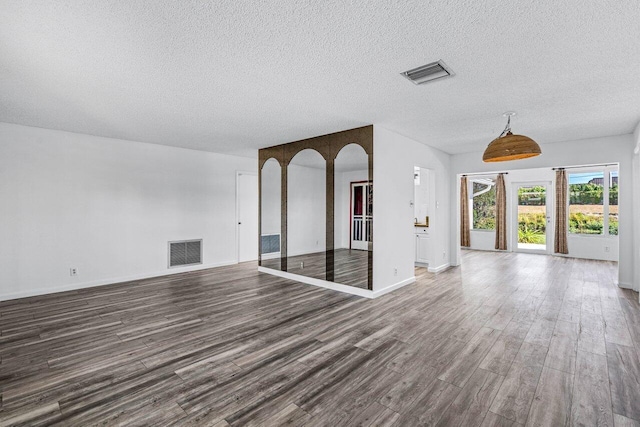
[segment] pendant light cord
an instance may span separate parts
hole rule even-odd
[[[500,134],[499,138],[504,136],[505,135],[509,132],[511,131],[510,123],[511,115],[506,116],[508,117],[507,125],[506,126],[502,133]]]

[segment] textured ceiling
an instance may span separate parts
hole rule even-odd
[[[210,151],[255,156],[255,149],[374,123],[450,153],[480,150],[504,128],[503,111],[514,110],[519,113],[513,125],[515,133],[524,133],[543,143],[632,132],[640,117],[640,2],[636,0],[548,0],[503,2],[498,0],[282,1],[231,0],[227,1],[51,1],[3,0],[0,4],[0,121]],[[457,76],[416,87],[398,73],[442,58]]]

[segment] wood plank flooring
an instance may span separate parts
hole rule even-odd
[[[616,288],[617,264],[537,255],[464,251],[462,266],[435,275],[416,268],[417,282],[373,301],[257,273],[255,262],[245,264],[0,303],[0,426],[96,425],[275,426],[401,426],[424,425],[456,426],[541,425],[638,425],[640,421],[640,307],[637,294]]]
[[[341,248],[334,251],[334,278],[333,282],[365,289],[368,289],[368,251],[364,250],[353,250]],[[308,254],[288,257],[287,264],[288,268],[287,272],[317,279],[326,280],[326,256],[325,252],[319,252]],[[262,261],[262,266],[268,268],[280,270],[280,258],[276,259],[268,259]]]

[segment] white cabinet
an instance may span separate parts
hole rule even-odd
[[[416,262],[425,264],[429,264],[429,256],[428,252],[429,242],[429,236],[427,235],[416,234]]]
[[[429,231],[427,227],[416,227],[415,234],[416,239],[415,250],[415,262],[421,264],[429,264],[429,244],[430,240],[429,235]]]

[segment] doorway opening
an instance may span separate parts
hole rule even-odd
[[[362,182],[351,182],[350,210],[351,214],[350,227],[350,249],[365,250],[369,250],[369,244],[372,240],[372,226],[373,214],[372,191],[372,183],[366,181]]]

